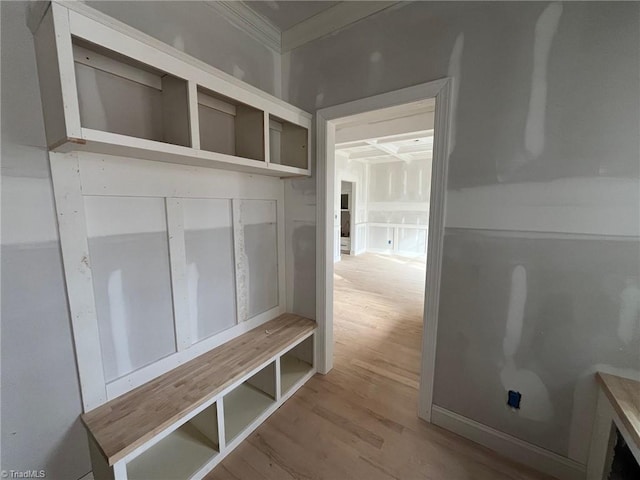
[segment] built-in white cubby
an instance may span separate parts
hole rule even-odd
[[[138,456],[126,464],[127,480],[172,479],[188,479],[201,470],[219,454],[220,446],[218,435],[217,404],[214,403],[172,432]]]
[[[275,164],[298,168],[306,168],[309,148],[308,143],[308,132],[305,127],[295,124],[274,116],[270,115],[269,122],[270,152],[270,161]]]
[[[260,110],[227,97],[219,95],[212,91],[198,87],[198,115],[200,143],[200,149],[225,154],[265,162],[264,112]]]
[[[53,2],[40,21],[33,21],[36,53],[49,150],[61,152],[80,151],[216,168],[283,177],[310,176],[309,152],[311,115],[109,17],[78,2]]]
[[[239,385],[224,397],[225,439],[229,444],[236,438],[262,415],[276,402],[276,377],[275,362],[273,362]]]
[[[280,361],[280,382],[281,394],[285,395],[313,370],[314,366],[314,337],[309,337],[281,356]]]
[[[72,38],[72,45],[81,124],[82,128],[177,145],[191,148],[189,125],[188,85],[186,80],[175,76],[78,38]]]

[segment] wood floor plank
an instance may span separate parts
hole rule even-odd
[[[316,375],[247,439],[252,449],[236,449],[208,476],[207,480],[229,480],[218,469],[227,468],[240,480],[254,480],[249,471],[231,468],[241,458],[265,478],[276,480],[277,476],[266,476],[266,465],[278,466],[283,479],[324,480],[549,480],[547,476],[510,461],[472,442],[423,421],[417,417],[417,410],[425,268],[423,261],[366,254],[358,257],[343,256],[343,260],[335,265],[334,317],[335,354],[333,370],[326,375]]]

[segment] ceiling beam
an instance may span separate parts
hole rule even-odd
[[[388,153],[382,151],[378,149],[373,150],[375,151],[368,151],[348,153],[348,158],[354,160],[366,158],[371,158],[383,156],[388,156]]]
[[[380,137],[375,137],[337,143],[335,147],[341,149],[348,148],[360,147],[370,144],[367,142],[376,141],[379,143],[394,143],[400,141],[413,140],[428,137],[432,137],[434,130],[424,130],[406,133],[391,135]]]
[[[404,155],[398,153],[397,149],[392,147],[387,144],[383,144],[379,143],[375,140],[371,141],[367,141],[368,144],[384,153],[403,161],[409,164],[413,159]]]

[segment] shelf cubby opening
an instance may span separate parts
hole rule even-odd
[[[288,392],[310,372],[313,370],[314,349],[313,336],[312,335],[284,354],[280,357],[281,394],[284,395]]]
[[[219,453],[218,428],[216,404],[214,403],[127,464],[127,476],[129,480],[143,480],[165,478],[189,478],[203,467]]]
[[[264,112],[260,110],[198,86],[198,113],[201,150],[241,157],[259,161],[265,161],[264,120]]]
[[[275,362],[265,367],[225,396],[223,401],[224,411],[224,417],[225,437],[227,444],[233,440],[247,428],[271,406],[275,403],[276,393]]]
[[[272,115],[270,115],[269,125],[270,147],[270,162],[276,164],[304,169],[308,169],[308,130],[305,128],[286,121]]]
[[[188,147],[192,146],[189,123],[189,109],[187,81],[154,68],[107,49],[77,38],[73,38],[73,52],[81,122],[82,127],[90,129]]]

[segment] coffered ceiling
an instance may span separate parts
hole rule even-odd
[[[432,159],[433,139],[433,130],[425,130],[371,139],[348,142],[336,145],[336,154],[348,159],[370,164],[401,162],[426,161]]]

